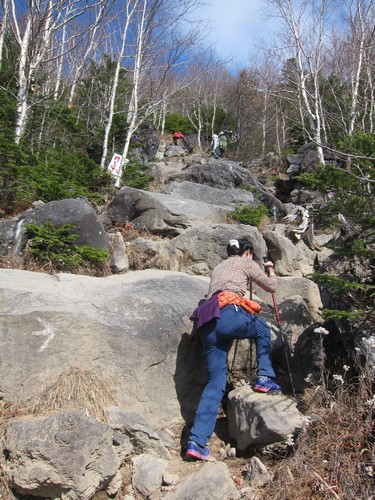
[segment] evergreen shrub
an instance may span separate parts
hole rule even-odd
[[[147,190],[150,183],[153,181],[154,177],[149,174],[149,167],[145,165],[139,161],[134,159],[130,159],[123,171],[122,178],[122,183],[127,186],[138,189],[142,189]]]
[[[233,219],[241,223],[253,226],[258,227],[268,213],[268,209],[263,205],[259,205],[258,207],[254,208],[241,204],[238,204],[233,212],[229,214]]]
[[[108,252],[102,249],[98,249],[86,246],[80,246],[75,244],[78,235],[73,233],[75,226],[71,224],[65,224],[57,229],[50,221],[46,221],[42,225],[30,224],[25,225],[29,242],[27,248],[27,253],[33,257],[35,261],[41,264],[48,264],[57,270],[73,270],[82,265],[99,266],[108,260]]]
[[[171,113],[166,115],[165,122],[165,131],[170,134],[172,134],[177,131],[181,131],[184,135],[188,135],[194,132],[192,125],[186,116],[179,114],[175,113]]]

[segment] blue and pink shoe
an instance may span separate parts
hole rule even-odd
[[[210,460],[210,452],[208,448],[199,446],[198,444],[193,441],[189,441],[187,447],[185,457],[185,459],[190,460],[200,460],[205,461]]]
[[[273,381],[273,379],[267,376],[259,376],[253,388],[254,391],[259,392],[265,393],[272,392],[281,392],[281,387]]]

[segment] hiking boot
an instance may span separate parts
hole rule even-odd
[[[281,387],[273,381],[273,379],[267,376],[259,376],[254,386],[253,390],[258,392],[267,393],[271,391],[277,391],[281,392]]]
[[[206,447],[202,447],[200,446],[196,443],[192,441],[189,441],[187,447],[185,457],[188,460],[201,460],[205,461],[210,460],[210,452]]]

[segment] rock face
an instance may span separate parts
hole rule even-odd
[[[249,186],[254,185],[254,180],[249,170],[246,169],[231,161],[218,160],[211,160],[203,167],[200,165],[193,165],[184,170],[179,173],[172,174],[169,178],[169,181],[176,181],[180,182],[187,181],[225,190],[228,189],[238,188],[245,185]]]
[[[82,245],[109,250],[109,237],[103,226],[99,221],[96,213],[90,204],[85,199],[68,199],[66,200],[59,200],[39,205],[35,209],[27,211],[20,216],[10,221],[0,223],[0,247],[1,255],[16,254],[22,252],[26,246],[27,240],[25,225],[30,223],[40,225],[48,220],[56,227],[60,227],[66,224],[73,224],[75,227],[72,232],[78,235],[76,242],[78,245]]]
[[[200,201],[204,200],[205,203],[222,206],[235,208],[238,203],[242,203],[251,206],[258,206],[259,202],[255,201],[254,195],[250,192],[244,189],[227,189],[225,190],[188,181],[184,181],[182,182],[170,182],[164,190],[165,193],[175,196],[192,200]]]
[[[54,415],[49,417],[15,419],[6,425],[4,438],[5,470],[11,487],[15,488],[18,493],[40,497],[85,500],[92,497],[96,492],[107,489],[117,473],[121,463],[125,456],[130,454],[131,446],[129,441],[117,441],[112,429],[79,411],[72,411]]]
[[[199,385],[190,391],[186,386],[198,360],[189,367],[183,361],[183,356],[179,360],[180,366],[175,365],[177,354],[191,330],[190,314],[207,290],[207,278],[195,277],[167,271],[142,271],[105,278],[96,278],[62,273],[52,276],[46,274],[0,269],[0,301],[3,310],[1,335],[0,394],[7,401],[22,402],[39,393],[63,372],[72,367],[81,368],[113,378],[117,401],[129,411],[139,412],[158,428],[180,417],[180,394],[192,395],[183,404],[187,406],[195,404],[194,395],[199,389]]]
[[[211,270],[224,259],[226,258],[226,248],[230,239],[243,238],[248,238],[253,244],[255,255],[255,260],[260,264],[263,262],[261,256],[266,255],[267,249],[264,241],[257,228],[248,225],[218,224],[206,224],[206,225],[187,229],[182,234],[171,240],[171,243],[179,250],[189,253],[193,262],[198,263],[205,263],[208,267]]]
[[[187,228],[193,225],[210,223],[215,222],[219,223],[226,221],[226,216],[230,209],[226,207],[180,197],[159,193],[145,191],[124,187],[118,193],[108,212],[109,216],[113,222],[120,221],[130,221],[139,226],[147,227],[151,232],[162,235],[178,235]]]

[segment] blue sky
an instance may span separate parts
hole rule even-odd
[[[266,5],[265,0],[205,0],[207,5],[199,8],[194,17],[202,19],[206,19],[210,22],[212,30],[207,43],[212,43],[219,54],[225,58],[234,58],[230,66],[234,69],[238,69],[247,64],[249,54],[261,45],[262,41],[270,37],[275,24],[275,18],[267,18],[262,10]]]

